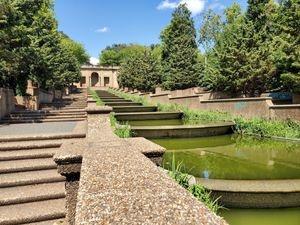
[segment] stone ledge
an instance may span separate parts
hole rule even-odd
[[[201,103],[207,103],[224,102],[231,102],[248,101],[259,101],[272,100],[272,98],[270,97],[255,97],[251,98],[242,98],[222,99],[205,100],[200,100]]]
[[[200,202],[184,189],[177,184],[169,177],[158,169],[151,161],[146,159],[143,155],[131,150],[128,146],[124,145],[118,147],[107,147],[100,149],[91,146],[86,153],[83,163],[81,173],[81,180],[78,195],[78,202],[76,208],[76,224],[84,224],[91,223],[98,224],[103,223],[110,224],[114,223],[127,224],[204,224],[208,225],[227,224],[224,220],[212,213]]]
[[[107,114],[111,112],[112,112],[113,108],[112,110],[112,107],[106,106],[90,106],[86,108],[86,109],[87,114]]]
[[[283,109],[294,108],[298,109],[296,108],[300,109],[300,104],[291,104],[287,105],[273,105],[268,107],[271,109]]]
[[[186,95],[184,96],[173,96],[175,97],[170,96],[169,98],[170,100],[174,99],[178,99],[193,98],[199,98],[203,95]]]

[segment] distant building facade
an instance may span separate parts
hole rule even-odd
[[[119,68],[120,67],[108,67],[96,66],[89,64],[91,65],[83,65],[81,68],[81,73],[82,77],[80,82],[75,84],[76,86],[80,88],[95,87],[111,87],[118,88],[117,76]]]

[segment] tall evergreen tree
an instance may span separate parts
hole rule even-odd
[[[193,20],[191,17],[191,13],[185,5],[181,4],[175,10],[172,16],[171,23],[167,27],[161,34],[162,48],[162,62],[163,84],[164,88],[172,90],[177,89],[183,89],[193,87],[199,84],[200,76],[200,71],[198,61],[198,51],[196,40],[196,33]]]
[[[254,23],[246,19],[238,4],[234,4],[226,10],[226,22],[222,32],[218,37],[216,41],[216,45],[210,57],[210,66],[206,68],[204,82],[208,87],[214,90],[229,92],[233,94],[244,94],[248,96],[254,96],[258,95],[267,89],[267,85],[269,77],[273,76],[274,68],[268,57],[268,51],[264,48],[260,48],[262,42],[260,34],[255,31]]]
[[[285,89],[290,90],[294,92],[300,93],[300,33],[300,0],[283,0],[281,2],[278,15],[276,19],[277,25],[277,30],[276,35],[273,42],[274,45],[273,50],[274,48],[273,56],[283,84]]]

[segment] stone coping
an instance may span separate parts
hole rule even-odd
[[[167,96],[171,94],[169,93],[160,93],[158,94],[150,94],[150,97],[154,97]]]
[[[86,112],[89,114],[106,114],[112,112],[113,108],[112,110],[112,107],[106,106],[89,106],[86,108]]]
[[[209,128],[222,127],[233,126],[236,124],[233,122],[220,122],[222,123],[212,124],[192,125],[177,125],[159,126],[132,126],[130,127],[134,130],[158,130],[156,129],[163,130],[169,130],[171,129],[176,130],[193,129],[204,129]]]
[[[204,205],[157,168],[154,164],[143,155],[131,150],[126,145],[112,146],[104,145],[100,151],[97,145],[90,145],[88,150],[85,155],[81,170],[81,178],[78,195],[78,200],[76,208],[76,224],[145,224],[208,224],[206,225],[227,224],[224,220],[209,211]]]
[[[270,97],[255,97],[251,98],[242,98],[222,99],[205,100],[200,100],[201,103],[206,103],[223,102],[230,102],[247,101],[259,101],[272,100],[272,98]]]
[[[166,112],[160,111],[156,111],[154,112],[136,112],[128,113],[130,112],[126,113],[128,112],[120,113],[122,112],[118,113],[114,113],[115,116],[122,115],[158,115],[173,114],[181,114],[182,116],[183,112],[177,111],[179,112]]]
[[[285,193],[300,192],[300,179],[293,179],[271,180],[234,180],[214,179],[196,178],[197,182],[201,184],[207,188],[214,191],[236,192],[259,193]]]
[[[177,99],[192,98],[199,98],[203,95],[185,95],[183,96],[171,96],[169,97],[170,101],[172,99]]]
[[[300,110],[300,104],[291,104],[287,105],[275,105],[269,106],[269,108],[274,109],[278,109],[293,108],[299,108]]]

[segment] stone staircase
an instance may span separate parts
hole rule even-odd
[[[53,103],[45,104],[40,104],[40,110],[31,111],[29,110],[22,110],[16,111],[5,117],[1,121],[1,123],[17,124],[18,123],[33,123],[50,122],[73,121],[81,121],[86,119],[86,114],[85,109],[87,105],[86,96],[86,90],[82,89],[79,93],[70,94],[69,96],[66,96],[59,100],[55,100]]]
[[[16,135],[11,135],[12,138],[8,138],[0,137],[0,225],[31,224],[46,225],[63,223],[65,216],[65,178],[57,173],[57,167],[53,159],[54,154],[58,151],[64,140],[62,136],[60,139],[50,138],[46,135],[55,136],[55,133],[48,134],[46,129],[44,133],[30,134],[26,138]],[[68,121],[77,121],[86,120],[86,114],[85,110],[86,104],[86,93],[84,90],[79,93],[73,94],[62,99],[59,103],[55,102],[52,104],[42,105],[40,110],[34,111],[29,111],[25,110],[14,112],[3,120],[2,130],[14,123],[51,122],[59,122],[55,126],[62,128],[67,126]],[[28,124],[16,124],[12,126],[35,126]],[[45,123],[43,127],[50,125],[55,123]]]
[[[59,148],[61,144],[61,140],[52,140],[51,142],[47,141],[1,142],[0,144],[0,224],[4,225],[29,223],[46,224],[52,224],[59,221],[65,217],[65,205],[64,178],[57,173],[56,165],[52,158],[55,153]]]

